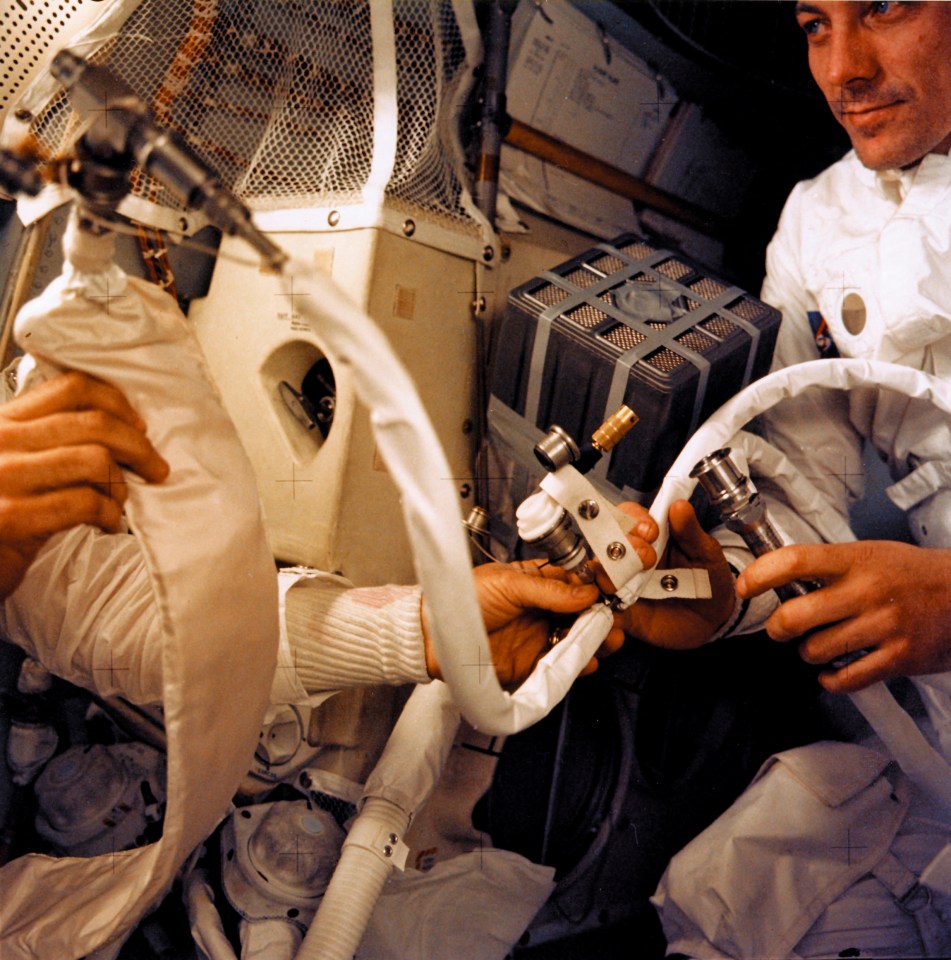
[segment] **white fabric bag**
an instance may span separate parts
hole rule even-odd
[[[908,816],[913,788],[887,756],[855,744],[822,742],[782,753],[767,760],[746,792],[718,820],[673,858],[652,900],[661,917],[669,952],[700,958],[734,958],[740,960],[828,955],[827,912],[835,904],[840,928],[834,933],[845,948],[860,949],[862,956],[946,955],[951,947],[949,929],[912,870],[894,855],[902,847],[894,842]],[[951,828],[935,822],[926,840],[934,857]]]
[[[7,960],[72,960],[123,940],[145,913],[160,902],[187,856],[221,820],[251,761],[275,668],[278,633],[277,577],[265,533],[251,465],[206,373],[203,356],[174,300],[156,286],[129,278],[112,263],[112,237],[91,238],[71,225],[67,237],[64,274],[22,310],[16,325],[17,340],[37,361],[37,375],[44,377],[63,369],[85,370],[120,387],[148,424],[150,439],[172,468],[167,481],[151,487],[131,477],[127,512],[147,564],[162,647],[162,695],[168,742],[168,803],[162,840],[143,848],[86,859],[25,856],[0,869],[0,954]]]

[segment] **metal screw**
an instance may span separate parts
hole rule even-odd
[[[660,584],[663,589],[668,592],[672,592],[676,591],[679,585],[679,582],[677,577],[671,574],[666,574],[660,579]]]
[[[592,520],[599,515],[600,509],[598,502],[592,499],[585,499],[578,506],[578,512],[581,517],[586,520]]]
[[[390,844],[396,844],[399,839],[398,835],[395,833],[390,833],[388,839]]]
[[[338,225],[341,217],[340,212],[336,210],[331,210],[328,215],[327,220],[329,226],[334,227]]]
[[[303,787],[308,788],[312,785],[312,779],[310,775],[305,771],[300,774],[299,779],[300,783]]]
[[[383,848],[383,853],[385,857],[392,857],[393,853],[393,848],[389,845],[385,845]]]
[[[404,236],[409,237],[414,235],[416,228],[415,222],[411,219],[406,219],[403,224],[402,229]]]
[[[612,560],[618,560],[624,557],[626,553],[626,548],[624,544],[619,542],[611,542],[607,548],[607,555]]]
[[[485,245],[483,252],[483,258],[485,262],[490,262],[494,257],[494,250],[490,245]]]

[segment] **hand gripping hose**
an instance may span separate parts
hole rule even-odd
[[[410,379],[379,330],[336,287],[301,263],[290,266],[291,273],[305,274],[324,289],[302,302],[301,311],[337,361],[350,366],[359,397],[371,410],[371,420],[379,448],[403,496],[404,517],[413,547],[418,576],[430,607],[433,644],[453,701],[473,727],[495,734],[510,734],[531,725],[553,708],[600,645],[612,625],[612,614],[601,605],[579,617],[568,638],[544,657],[532,675],[514,695],[502,691],[492,670],[474,670],[473,663],[490,664],[491,657],[473,588],[454,490],[442,478],[451,476],[442,451]],[[862,361],[821,361],[779,371],[751,385],[722,407],[694,436],[671,469],[651,510],[662,532],[656,547],[660,558],[666,543],[666,516],[672,502],[691,493],[690,470],[697,461],[720,447],[756,415],[806,387],[817,384],[840,389],[876,384],[929,400],[951,413],[948,387],[908,367]],[[299,955],[306,960],[351,956],[391,866],[361,846],[354,846],[338,869],[343,873],[327,906],[318,915]],[[918,734],[889,744],[911,776],[928,785],[931,794],[951,799],[947,767]],[[903,713],[883,685],[857,699],[877,728],[893,726]],[[344,887],[352,900],[356,889],[363,889],[348,935],[328,936],[329,906]],[[393,805],[369,803],[380,830],[390,828],[399,837],[420,795]],[[444,750],[446,742],[435,726],[403,726],[407,745],[419,744],[420,735],[429,730],[427,749]],[[629,586],[635,599],[649,580],[649,570],[635,576]],[[383,781],[388,764],[382,762],[378,772]],[[365,887],[352,882],[363,874]],[[400,739],[394,730],[394,753]]]
[[[811,361],[777,371],[752,384],[723,405],[691,438],[671,468],[650,510],[662,531],[655,546],[659,556],[663,554],[667,539],[666,518],[671,504],[678,499],[689,497],[696,482],[688,476],[696,463],[723,446],[750,420],[786,398],[794,396],[811,386],[839,389],[874,386],[890,389],[910,397],[929,401],[951,417],[951,385],[907,366],[883,362],[852,359]],[[900,706],[883,683],[876,683],[849,696],[908,776],[951,816],[951,768],[931,746],[909,716]],[[639,574],[634,580],[644,581],[646,574]]]
[[[302,263],[292,265],[289,271],[312,279],[320,293],[303,301],[300,310],[337,362],[349,365],[359,398],[369,407],[377,444],[403,496],[404,517],[413,547],[417,573],[431,611],[430,627],[436,654],[454,703],[474,728],[505,735],[530,726],[552,709],[602,642],[613,622],[609,609],[598,605],[579,617],[568,638],[549,652],[515,695],[502,691],[492,670],[476,670],[472,664],[489,665],[490,654],[472,584],[469,560],[454,492],[446,479],[450,473],[438,442],[409,377],[389,347],[382,333],[332,284]],[[688,478],[694,464],[723,445],[747,422],[785,397],[816,384],[840,389],[877,384],[934,402],[945,411],[951,411],[948,387],[907,367],[861,361],[823,361],[786,369],[756,382],[728,403],[692,438],[669,474],[651,510],[663,534],[656,546],[659,557],[665,552],[667,511],[674,500],[689,495],[695,482]],[[362,843],[351,846],[331,900],[316,919],[300,953],[304,959],[351,957],[390,867]],[[910,736],[889,745],[911,775],[928,784],[930,793],[948,798],[947,768],[936,754],[919,750],[924,741],[915,729],[915,744]],[[368,803],[373,832],[390,830],[398,837],[427,787],[423,792],[396,802]],[[435,754],[446,748],[447,733],[438,725],[404,724],[392,740],[394,756],[420,746],[421,735]],[[342,889],[360,907],[352,913],[347,929],[328,935],[327,922],[339,911],[330,909]],[[859,700],[874,700],[881,708],[875,716],[876,727],[889,726],[895,711],[902,712],[883,686]],[[635,599],[650,579],[647,570],[628,584]],[[384,783],[389,764],[382,761],[377,773]]]

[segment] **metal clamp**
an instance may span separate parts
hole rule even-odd
[[[356,846],[371,852],[384,862],[404,872],[411,849],[403,841],[399,834],[377,822],[369,821],[358,817],[351,828],[343,846]]]

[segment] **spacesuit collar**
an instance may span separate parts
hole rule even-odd
[[[941,154],[930,153],[914,164],[904,169],[894,168],[878,171],[872,170],[862,165],[853,150],[851,154],[858,171],[857,176],[864,184],[894,203],[902,203],[915,182],[938,182],[946,183],[951,177],[951,153]]]

